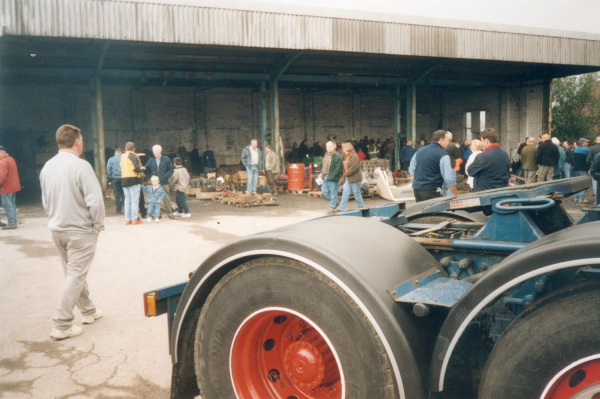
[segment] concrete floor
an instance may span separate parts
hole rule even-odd
[[[298,195],[283,194],[278,197],[280,205],[267,207],[236,208],[209,201],[190,200],[192,218],[175,220],[163,218],[160,224],[153,223],[126,227],[123,217],[115,215],[114,202],[107,199],[106,230],[100,234],[96,255],[88,279],[92,299],[106,316],[85,327],[82,336],[57,342],[49,337],[54,309],[63,283],[60,261],[47,226],[47,218],[40,203],[19,204],[19,226],[17,230],[0,231],[0,367],[0,398],[99,398],[116,397],[139,398],[165,398],[169,396],[171,366],[168,351],[166,315],[152,319],[143,316],[142,292],[187,280],[188,273],[193,270],[216,249],[238,237],[321,216],[327,208],[327,201]],[[366,200],[366,207],[381,204],[384,200]],[[81,317],[76,309],[76,324],[81,325]],[[356,206],[352,201],[347,208],[352,209]]]
[[[88,279],[92,298],[106,316],[84,329],[84,333],[77,338],[56,342],[49,337],[54,309],[63,281],[59,258],[46,225],[47,219],[40,203],[19,204],[19,229],[12,231],[0,231],[0,375],[0,398],[167,398],[169,394],[171,365],[168,353],[166,316],[146,319],[143,314],[142,292],[186,280],[189,272],[219,247],[238,237],[321,216],[327,208],[326,200],[283,194],[278,197],[279,205],[271,207],[236,208],[209,201],[190,200],[192,219],[170,220],[164,217],[160,224],[125,226],[123,217],[115,215],[113,200],[106,202],[107,212],[106,229],[100,236],[96,255]],[[366,200],[365,205],[370,207],[387,202],[382,200]],[[575,206],[567,206],[578,219],[581,214]],[[75,324],[81,323],[77,310]],[[352,201],[349,210],[356,206]]]

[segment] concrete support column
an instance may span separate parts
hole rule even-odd
[[[92,127],[94,139],[94,155],[95,171],[104,192],[106,189],[108,180],[106,174],[105,141],[102,96],[101,76],[97,73],[92,79]]]
[[[271,109],[271,142],[274,147],[276,153],[281,157],[278,138],[279,136],[279,105],[278,84],[278,80],[271,80],[270,83]]]
[[[267,113],[266,104],[267,100],[266,85],[266,81],[261,81],[260,102],[260,121],[261,141],[261,145],[263,149],[267,144],[266,138],[267,122]]]
[[[95,173],[99,181],[101,181],[100,162],[99,158],[98,141],[98,129],[97,118],[96,95],[95,90],[96,88],[95,77],[92,77],[90,81],[90,95],[91,93],[90,102],[91,121],[92,135],[93,150],[94,160],[94,167]]]
[[[413,81],[408,81],[407,86],[407,102],[406,123],[406,127],[407,139],[410,138],[413,142],[416,142],[416,86]]]
[[[551,128],[552,118],[552,80],[548,79],[550,80],[545,80],[542,86],[542,134],[552,134]]]
[[[401,131],[401,106],[400,87],[401,86],[397,85],[395,90],[394,103],[394,129],[395,151],[395,168],[399,170],[400,163],[400,159],[401,145],[400,141]]]

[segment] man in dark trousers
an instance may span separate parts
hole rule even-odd
[[[478,155],[469,167],[467,171],[469,175],[474,177],[474,192],[477,192],[491,189],[507,187],[510,176],[510,159],[506,151],[502,150],[497,142],[498,138],[495,129],[491,128],[487,128],[480,133],[480,138],[484,148],[482,153]]]
[[[171,219],[175,219],[172,208],[169,193],[169,178],[173,175],[174,169],[172,162],[169,157],[162,155],[162,147],[159,145],[154,145],[152,149],[154,157],[151,157],[145,165],[143,169],[147,178],[151,178],[154,175],[158,176],[160,181],[161,186],[165,192],[165,196],[163,200],[164,206],[169,218]]]
[[[550,139],[550,134],[543,134],[540,139],[536,159],[538,166],[537,181],[540,182],[553,180],[554,172],[554,166],[559,162],[560,156],[558,148]]]
[[[202,173],[201,170],[201,162],[202,158],[200,154],[199,153],[198,145],[194,145],[194,149],[190,152],[190,156],[192,163],[192,170],[194,174],[198,174]]]
[[[453,195],[457,195],[456,182],[456,174],[451,166],[450,155],[445,151],[452,139],[452,133],[444,130],[439,130],[433,133],[432,143],[418,150],[413,157],[409,169],[409,173],[414,176],[413,187],[416,201],[419,202],[443,196],[436,190],[439,188],[447,188]]]
[[[409,139],[403,147],[402,147],[400,155],[401,166],[401,170],[404,171],[408,172],[409,166],[415,151],[412,145],[412,140]]]
[[[122,214],[124,202],[124,193],[122,185],[122,177],[120,165],[121,158],[123,151],[119,148],[117,148],[114,153],[115,155],[108,160],[106,169],[107,173],[107,177],[111,180],[113,187],[114,196],[116,207],[116,214]]]

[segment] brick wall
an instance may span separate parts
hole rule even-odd
[[[217,88],[195,92],[194,88],[159,87],[104,86],[103,91],[104,101],[105,143],[107,148],[123,147],[126,141],[135,140],[138,150],[147,149],[157,143],[162,145],[166,153],[174,153],[182,144],[189,152],[197,142],[202,150],[208,145],[215,153],[218,163],[238,163],[241,150],[253,138],[260,138],[260,93],[252,88]],[[352,95],[349,91],[326,90],[313,92],[283,87],[280,91],[280,130],[285,147],[290,148],[293,142],[299,143],[306,137],[310,141],[326,141],[328,136],[337,136],[341,139],[360,138],[364,136],[386,138],[394,135],[394,98],[390,89]],[[35,180],[35,152],[55,152],[54,135],[57,127],[64,123],[74,124],[82,129],[85,135],[85,149],[90,152],[93,147],[91,136],[91,95],[88,86],[55,85],[45,86],[5,85],[0,95],[0,138],[25,167],[31,167],[34,171],[24,172],[29,180]],[[486,126],[495,128],[500,132],[503,147],[511,146],[528,134],[541,131],[541,85],[523,88],[462,90],[442,91],[438,89],[417,88],[417,134],[429,137],[435,129],[443,128],[451,130],[459,142],[464,136],[464,112],[472,112],[474,137],[479,126],[476,115],[482,110],[486,111]],[[270,105],[267,98],[268,134],[270,134]],[[402,99],[402,122],[406,117],[406,102]]]

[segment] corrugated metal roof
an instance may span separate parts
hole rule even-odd
[[[509,33],[384,22],[272,13],[266,12],[174,5],[91,0],[1,0],[0,23],[4,35],[63,37],[151,42],[266,48],[333,51],[448,58],[491,60],[572,65],[600,66],[600,41],[513,33]]]

